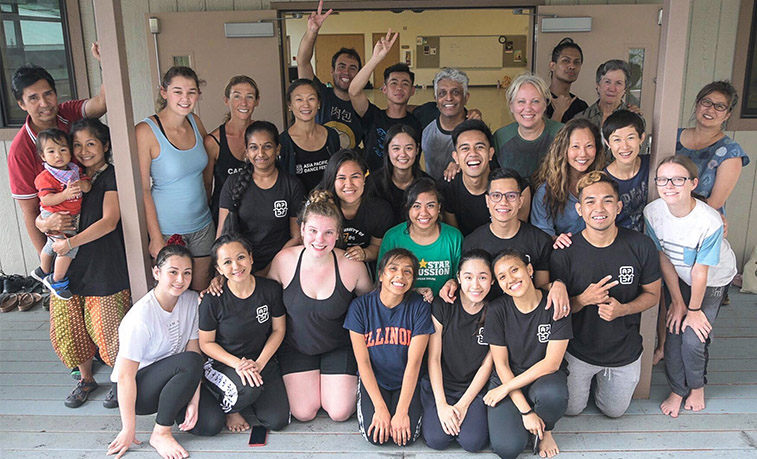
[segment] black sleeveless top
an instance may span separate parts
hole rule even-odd
[[[329,298],[321,300],[312,299],[304,293],[301,286],[300,277],[301,262],[305,248],[299,256],[294,276],[291,282],[283,291],[283,300],[287,313],[286,343],[298,351],[311,356],[325,353],[350,344],[349,333],[343,326],[345,317],[353,296],[352,292],[348,291],[341,280],[336,254],[332,251],[335,273],[335,289]]]
[[[210,209],[213,219],[217,224],[219,208],[220,195],[224,184],[228,177],[239,171],[246,163],[237,159],[232,153],[229,147],[226,135],[225,126],[225,122],[219,126],[219,139],[211,134],[211,136],[219,146],[219,154],[213,170],[214,183]]]

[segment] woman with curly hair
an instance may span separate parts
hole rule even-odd
[[[578,199],[577,184],[581,177],[589,172],[603,169],[605,161],[604,154],[597,155],[597,149],[602,145],[600,131],[589,119],[577,118],[568,122],[557,134],[546,156],[534,177],[535,194],[532,202],[531,223],[552,236],[555,241],[555,248],[563,248],[570,245],[570,237],[585,227],[585,223],[575,209]]]

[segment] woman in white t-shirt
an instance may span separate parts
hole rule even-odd
[[[727,289],[737,271],[735,256],[723,234],[723,222],[719,213],[704,202],[693,197],[692,193],[698,184],[698,168],[687,156],[677,155],[665,159],[657,166],[655,181],[660,197],[644,208],[647,232],[658,248],[665,286],[666,301],[669,305],[666,318],[667,336],[664,346],[665,368],[671,392],[660,408],[664,414],[677,417],[685,397],[684,409],[699,411],[705,409],[704,390],[708,348],[711,338],[712,328]]]
[[[203,363],[198,342],[198,294],[188,289],[192,280],[192,253],[183,246],[169,245],[162,248],[158,254],[152,273],[158,284],[132,307],[119,326],[119,351],[111,378],[118,399],[123,429],[109,446],[107,454],[123,455],[132,443],[139,443],[136,437],[136,416],[157,413],[150,443],[162,457],[189,457],[186,451],[176,440],[170,431],[175,421],[183,431],[203,436],[216,435],[224,425],[224,415],[211,393],[200,385],[203,372]]]

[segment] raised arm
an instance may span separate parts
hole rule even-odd
[[[308,18],[308,27],[300,43],[297,54],[297,58],[298,78],[314,79],[315,76],[311,61],[312,60],[315,43],[319,31],[327,17],[334,11],[330,8],[326,13],[322,13],[323,4],[323,0],[319,0],[317,11],[311,12]]]
[[[85,104],[84,111],[87,117],[92,118],[99,118],[105,114],[107,110],[105,90],[104,84],[101,84],[99,92],[97,95],[89,99]],[[91,44],[91,50],[93,57],[100,63],[100,54],[99,43],[96,42]]]
[[[391,33],[391,29],[389,29],[385,37],[381,37],[374,46],[373,54],[363,68],[359,71],[350,84],[349,89],[350,100],[355,111],[361,117],[365,115],[370,103],[363,90],[368,82],[370,77],[389,52],[397,39],[399,34],[396,32],[392,38]]]

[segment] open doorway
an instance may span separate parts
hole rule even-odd
[[[419,105],[433,99],[433,78],[441,67],[457,67],[465,71],[470,79],[470,97],[468,105],[482,111],[484,120],[494,129],[512,122],[504,98],[504,90],[499,89],[503,82],[533,68],[531,58],[533,46],[532,19],[528,9],[522,10],[525,14],[516,14],[513,8],[481,8],[477,9],[447,9],[359,11],[337,11],[330,16],[319,33],[312,63],[317,75],[325,83],[331,81],[330,69],[332,53],[343,46],[350,47],[345,43],[356,43],[355,48],[364,60],[370,58],[376,39],[390,28],[400,34],[395,48],[371,77],[372,90],[367,90],[369,99],[379,107],[385,108],[386,102],[379,89],[383,83],[383,69],[397,62],[406,62],[415,74],[416,92],[409,103]],[[302,18],[285,18],[286,43],[289,48],[283,51],[289,67],[296,67],[297,49],[307,27],[307,12],[302,11]]]

